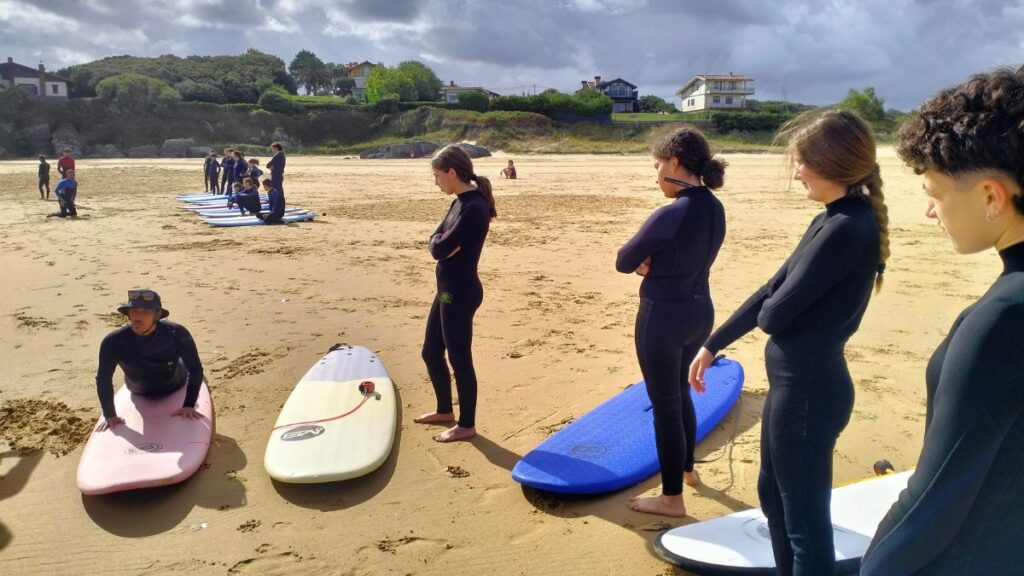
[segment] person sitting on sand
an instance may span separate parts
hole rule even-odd
[[[57,185],[54,190],[54,195],[58,198],[59,212],[52,215],[63,218],[68,216],[77,217],[77,210],[75,204],[77,193],[77,183],[74,169],[69,169],[64,172],[64,178]]]
[[[516,170],[514,165],[513,160],[509,159],[506,168],[502,169],[500,173],[507,179],[517,179]]]
[[[96,387],[104,419],[96,426],[99,432],[124,423],[124,419],[116,416],[112,378],[116,367],[120,366],[124,374],[125,385],[132,393],[147,396],[165,396],[187,385],[183,407],[175,411],[172,415],[198,420],[201,416],[195,409],[203,377],[203,369],[194,340],[186,327],[164,320],[170,313],[162,307],[160,296],[154,291],[146,288],[128,291],[128,301],[116,309],[129,318],[130,323],[113,331],[104,338],[100,346],[99,361],[96,377]]]
[[[262,181],[264,191],[267,192],[268,200],[268,213],[262,214],[257,211],[256,216],[262,220],[264,224],[278,224],[283,223],[282,219],[284,215],[286,202],[283,193],[274,187],[271,179],[267,178]]]
[[[38,178],[38,187],[41,199],[48,200],[50,195],[50,165],[48,164],[44,155],[39,155]],[[43,190],[45,186],[45,197]]]
[[[259,193],[252,179],[247,177],[243,181],[240,191],[234,196],[235,200],[243,214],[247,212],[256,215],[260,213],[262,207]]]
[[[475,424],[477,381],[472,356],[473,318],[483,299],[483,289],[478,274],[478,264],[489,229],[490,220],[497,215],[489,179],[474,174],[471,157],[461,148],[451,144],[439,151],[431,163],[435,184],[444,194],[455,196],[446,215],[429,239],[428,250],[436,262],[437,291],[428,315],[425,337],[421,353],[436,395],[436,412],[421,415],[413,421],[424,424],[455,424],[433,438],[436,442],[449,442],[469,439],[476,435]],[[457,423],[454,414],[450,372],[445,357],[446,353],[454,373],[459,399],[460,413]]]

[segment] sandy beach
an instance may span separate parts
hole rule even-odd
[[[480,385],[476,440],[445,446],[430,440],[440,428],[412,424],[413,416],[434,409],[433,395],[420,354],[426,315],[434,293],[434,266],[424,244],[450,202],[433,186],[428,160],[363,160],[333,157],[288,157],[287,202],[318,211],[316,222],[216,230],[176,206],[175,194],[202,190],[202,160],[78,160],[80,219],[46,218],[58,205],[38,199],[35,161],[0,162],[0,365],[6,366],[0,400],[0,573],[13,574],[613,574],[663,575],[680,573],[653,554],[652,543],[662,529],[757,506],[758,436],[766,383],[760,331],[748,335],[724,352],[744,365],[747,380],[740,404],[696,450],[703,486],[684,489],[689,516],[678,521],[631,512],[625,504],[630,496],[658,492],[658,476],[621,492],[591,498],[560,498],[524,489],[509,477],[513,464],[542,439],[640,378],[632,338],[640,277],[615,273],[615,252],[663,199],[648,156],[514,157],[520,180],[497,179],[508,156],[476,160],[476,173],[493,177],[498,212],[480,264],[486,299],[476,317],[474,354]],[[887,147],[878,153],[889,207],[892,250],[885,281],[846,351],[857,394],[852,420],[839,440],[834,457],[836,485],[870,476],[873,461],[887,457],[900,471],[915,464],[924,434],[924,365],[960,311],[983,292],[1002,268],[995,253],[959,257],[936,225],[926,219],[920,181]],[[132,287],[158,289],[173,320],[187,326],[196,339],[217,408],[217,431],[204,468],[181,485],[103,497],[83,497],[74,482],[86,435],[100,412],[93,382],[100,339],[123,321],[114,310]],[[400,394],[399,428],[392,455],[380,470],[357,481],[307,486],[272,483],[262,467],[264,448],[281,405],[306,370],[337,341],[367,346],[386,364]],[[719,193],[727,211],[728,235],[712,274],[712,290],[719,324],[781,265],[820,206],[808,201],[782,155],[727,155],[726,185]]]

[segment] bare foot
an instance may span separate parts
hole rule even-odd
[[[456,425],[433,437],[435,441],[443,443],[465,440],[476,436],[475,427],[466,428]]]
[[[655,514],[673,517],[682,517],[686,516],[686,509],[681,495],[670,496],[660,495],[662,496],[644,497],[637,497],[630,500],[628,504],[629,508],[635,511],[651,514]]]
[[[434,412],[424,414],[414,419],[414,423],[427,424],[448,423],[456,421],[453,413],[440,413]]]
[[[701,481],[700,477],[695,469],[689,472],[684,472],[684,477],[683,479],[686,485],[693,487],[699,485]]]

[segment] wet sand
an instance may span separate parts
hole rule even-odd
[[[429,438],[441,429],[413,424],[412,417],[433,409],[433,394],[418,352],[434,287],[433,265],[424,244],[449,204],[432,184],[428,161],[289,157],[286,187],[288,202],[321,213],[314,223],[215,230],[176,207],[175,194],[202,189],[201,160],[79,160],[79,220],[46,219],[57,203],[40,201],[35,188],[35,162],[0,162],[0,364],[8,367],[0,392],[0,561],[4,574],[489,574],[672,574],[676,571],[653,554],[651,544],[661,529],[757,506],[759,416],[766,388],[762,333],[751,333],[725,352],[747,369],[741,404],[696,450],[704,486],[684,489],[689,518],[674,521],[632,512],[624,505],[631,495],[657,493],[657,476],[622,492],[591,498],[562,498],[523,489],[509,477],[516,460],[553,432],[639,378],[632,337],[640,277],[614,272],[615,251],[662,202],[649,157],[565,156],[515,158],[521,180],[497,180],[507,156],[477,160],[476,173],[493,176],[499,210],[480,265],[486,299],[476,318],[474,352],[480,385],[477,438],[471,442],[440,446]],[[915,463],[924,431],[924,364],[962,308],[981,295],[1001,268],[995,253],[958,257],[937,227],[924,218],[920,181],[886,148],[879,153],[890,209],[892,253],[885,282],[846,352],[857,393],[854,414],[835,451],[835,484],[864,478],[879,457],[905,469]],[[204,469],[181,485],[106,497],[83,497],[75,487],[75,471],[88,427],[99,412],[94,380],[99,341],[123,320],[114,312],[128,289],[145,286],[159,290],[173,320],[184,324],[196,337],[217,409],[217,433]],[[261,466],[264,447],[281,405],[304,372],[335,342],[365,345],[379,354],[400,391],[400,427],[392,455],[380,470],[363,479],[315,487],[272,483]],[[727,210],[729,233],[711,276],[719,323],[777,270],[819,208],[793,185],[782,155],[728,155],[727,186],[719,193]]]

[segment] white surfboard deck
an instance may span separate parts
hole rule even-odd
[[[291,483],[323,483],[356,478],[370,473],[382,465],[389,455],[394,441],[397,421],[397,407],[394,385],[383,365],[370,350],[362,347],[343,346],[322,357],[297,384],[283,407],[270,436],[264,460],[265,469],[274,480]],[[364,383],[373,383],[373,393],[362,393],[359,386]]]
[[[760,508],[756,508],[713,519],[677,527],[660,535],[655,544],[656,551],[664,559],[686,570],[702,575],[731,574],[775,574],[775,563],[766,519]],[[837,566],[842,570],[851,567],[855,571],[879,524],[906,485],[912,470],[865,480],[834,489],[832,493],[831,510]]]

